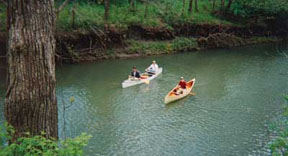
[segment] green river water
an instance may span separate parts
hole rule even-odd
[[[270,155],[267,144],[273,134],[269,128],[269,122],[278,116],[284,100],[281,96],[288,93],[288,48],[278,44],[270,44],[268,45],[260,45],[231,49],[215,50],[169,55],[155,56],[123,60],[108,60],[91,63],[86,63],[67,65],[58,65],[57,70],[57,90],[59,109],[59,134],[63,139],[64,135],[63,113],[62,106],[64,102],[70,106],[69,98],[74,95],[75,101],[66,111],[66,137],[73,137],[85,132],[93,136],[85,150],[86,155],[150,156],[205,156]],[[130,72],[131,67],[135,65],[141,70],[148,66],[152,60],[156,60],[163,69],[163,73],[148,85],[144,84],[128,88],[122,89],[121,84]],[[196,96],[190,96],[184,99],[168,105],[163,104],[164,96],[176,85],[180,76],[184,76],[186,80],[196,78],[194,89]],[[2,68],[0,79],[0,95],[4,97],[4,73]],[[3,97],[1,105],[0,113],[3,114]]]

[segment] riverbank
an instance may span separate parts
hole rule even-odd
[[[111,29],[106,31],[101,34],[89,31],[82,30],[80,31],[56,33],[56,56],[57,62],[68,63],[72,63],[94,61],[105,59],[118,59],[139,57],[143,57],[153,55],[158,55],[175,53],[199,51],[208,49],[229,48],[263,43],[276,42],[283,40],[275,35],[269,36],[264,34],[268,32],[263,31],[263,35],[257,35],[253,36],[253,30],[248,34],[244,32],[237,35],[233,32],[229,33],[225,30],[219,31],[215,31],[215,33],[210,33],[206,31],[202,31],[203,35],[193,34],[191,36],[182,34],[175,34],[175,32],[169,32],[158,29],[159,31],[151,33],[148,28],[146,29],[136,29],[132,28],[132,30],[126,31],[116,31]],[[5,33],[0,33],[0,56],[5,57],[7,36]],[[153,38],[154,35],[161,38]]]
[[[57,16],[55,37],[57,46],[56,51],[56,58],[58,62],[73,63],[80,62],[93,61],[105,59],[129,58],[153,55],[197,51],[207,49],[224,48],[228,48],[260,43],[275,42],[281,40],[287,30],[284,24],[277,24],[276,18],[262,16],[256,19],[252,16],[248,17],[233,13],[236,6],[226,4],[227,9],[224,13],[219,0],[214,4],[210,1],[199,1],[196,11],[196,7],[190,12],[188,0],[184,4],[180,1],[170,1],[166,0],[163,4],[159,2],[152,2],[146,3],[139,1],[133,8],[128,2],[111,2],[110,13],[108,19],[103,18],[105,9],[104,4],[100,3],[84,2],[77,2],[68,4]],[[0,26],[0,43],[0,56],[5,56],[7,39],[6,28],[6,13],[4,5],[0,5],[0,22],[5,24]]]
[[[56,33],[57,47],[57,59],[62,62],[69,62],[67,63],[93,61],[103,59],[112,59],[127,58],[140,57],[152,55],[168,54],[172,53],[200,51],[208,49],[225,48],[229,48],[242,46],[261,43],[276,42],[282,40],[279,36],[278,32],[269,29],[265,27],[245,27],[221,25],[193,24],[188,27],[187,25],[177,26],[172,29],[164,27],[144,27],[140,25],[134,25],[125,30],[121,29],[117,29],[112,25],[106,26],[105,30],[96,32],[94,31],[81,30],[70,32]]]

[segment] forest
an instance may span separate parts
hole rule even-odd
[[[55,31],[57,60],[64,62],[82,62],[103,59],[152,55],[181,52],[189,50],[196,50],[216,48],[234,47],[258,43],[272,42],[279,39],[274,36],[286,37],[287,31],[287,2],[284,0],[267,0],[263,1],[257,0],[152,0],[139,0],[100,1],[69,0],[65,1],[56,1],[56,22]],[[2,2],[0,13],[0,30],[5,31],[7,28],[6,9]],[[4,33],[1,38],[7,38]],[[1,44],[5,45],[4,40]]]

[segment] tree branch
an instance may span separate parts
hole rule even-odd
[[[1,2],[6,6],[8,6],[7,2],[4,0],[0,0],[0,2]]]
[[[68,3],[70,0],[65,0],[61,6],[60,6],[56,12],[58,15]]]

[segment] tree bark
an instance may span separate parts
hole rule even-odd
[[[75,29],[75,14],[76,16],[75,12],[76,8],[76,4],[74,2],[72,10],[72,28]]]
[[[9,0],[8,3],[9,32],[8,51],[8,86],[5,101],[5,116],[8,124],[14,127],[15,131],[12,141],[15,141],[18,137],[25,136],[25,132],[29,132],[32,136],[41,134],[43,130],[47,138],[58,138],[58,122],[57,105],[55,89],[56,82],[55,71],[55,61],[54,57],[55,51],[54,29],[56,16],[55,15],[54,0]]]
[[[233,2],[233,0],[229,0],[228,2],[227,9],[230,9]]]
[[[215,8],[216,0],[213,0],[213,4],[212,8],[214,11]]]
[[[105,7],[104,20],[107,21],[108,21],[109,17],[110,5],[110,0],[104,0],[105,5],[104,3]]]
[[[190,0],[189,3],[189,7],[188,11],[191,15],[193,11],[193,0]]]
[[[198,12],[199,12],[198,7],[198,0],[195,0],[195,11]]]

